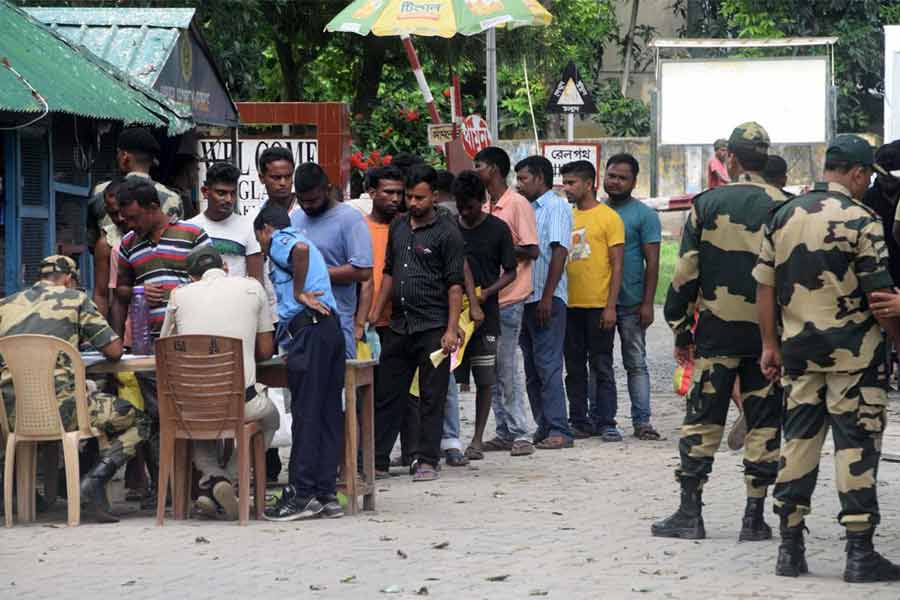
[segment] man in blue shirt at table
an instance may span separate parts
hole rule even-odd
[[[322,167],[314,163],[303,163],[297,169],[294,176],[294,187],[301,210],[291,213],[291,224],[305,236],[321,253],[327,266],[334,296],[337,302],[337,313],[345,339],[347,359],[353,359],[356,355],[356,342],[363,338],[366,319],[370,310],[371,296],[366,302],[358,303],[357,286],[371,278],[373,264],[371,236],[364,217],[357,210],[334,199],[331,193],[333,187]]]
[[[321,515],[332,518],[343,516],[343,512],[336,495],[336,477],[339,451],[343,443],[343,421],[342,392],[344,381],[345,341],[336,315],[337,303],[333,294],[327,267],[321,253],[301,232],[290,226],[290,219],[285,208],[268,202],[254,219],[254,231],[263,251],[271,261],[270,278],[276,291],[278,316],[277,341],[287,351],[286,364],[292,401],[292,442],[289,469],[289,482],[276,506],[266,509],[265,518],[275,521],[291,521]]]

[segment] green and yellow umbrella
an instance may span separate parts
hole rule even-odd
[[[450,38],[457,34],[471,36],[496,27],[515,27],[533,25],[549,25],[553,16],[536,0],[355,0],[327,24],[326,31],[354,33],[364,35],[371,33],[377,36],[435,36]]]

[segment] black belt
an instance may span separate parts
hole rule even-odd
[[[290,337],[295,337],[302,328],[319,323],[331,318],[331,315],[323,315],[310,309],[306,309],[297,314],[288,324],[286,329]]]

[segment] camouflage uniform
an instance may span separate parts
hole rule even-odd
[[[95,186],[88,205],[87,242],[92,250],[101,233],[105,233],[111,247],[122,237],[117,228],[105,211],[104,192],[111,181],[106,181]],[[149,174],[134,171],[127,174],[125,178],[136,177],[150,180],[156,189],[161,208],[169,216],[180,220],[184,214],[181,195],[158,182],[153,181]]]
[[[744,173],[738,182],[706,191],[694,198],[692,211],[683,232],[678,264],[665,303],[665,317],[674,333],[676,347],[696,346],[692,387],[687,398],[687,409],[679,444],[681,464],[675,473],[678,479],[692,478],[705,483],[712,468],[715,453],[722,439],[735,378],[740,377],[740,389],[747,426],[744,454],[745,477],[748,497],[765,498],[767,487],[774,483],[777,471],[781,398],[780,389],[766,380],[759,368],[761,345],[755,301],[756,287],[750,274],[757,260],[763,229],[771,211],[785,199],[783,193],[756,174]],[[746,140],[768,143],[768,137],[762,128],[755,129],[746,124],[741,131]],[[696,332],[692,332],[696,317]]]
[[[850,197],[848,190],[835,183],[817,183],[812,192],[790,200],[777,210],[766,228],[759,261],[752,274],[758,282],[774,288],[781,319],[781,348],[784,374],[782,381],[785,390],[784,439],[775,490],[775,510],[792,528],[800,526],[810,510],[811,498],[816,482],[821,450],[829,423],[834,431],[836,485],[842,509],[838,519],[850,532],[871,529],[880,520],[875,487],[887,399],[884,335],[868,306],[866,292],[892,288],[882,226],[875,212]]]
[[[85,292],[55,284],[43,279],[26,290],[0,300],[0,336],[27,334],[49,335],[67,341],[77,348],[84,341],[99,349],[118,338]],[[109,394],[92,392],[88,396],[91,425],[102,434],[99,438],[101,457],[111,457],[121,463],[135,455],[135,445],[148,438],[149,422],[143,413],[127,402]],[[56,390],[62,422],[67,432],[78,428],[74,394],[74,376],[70,362],[61,357],[55,370]],[[0,387],[11,430],[15,428],[15,399],[12,379],[5,367],[0,374]],[[70,261],[66,268],[74,268],[74,262],[66,257],[51,257],[42,263],[42,275],[48,275],[45,265],[49,259]]]

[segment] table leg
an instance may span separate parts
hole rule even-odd
[[[374,451],[374,387],[371,383],[363,386],[362,429],[361,442],[363,450],[363,471],[369,493],[365,494],[363,500],[363,511],[375,511],[375,474]]]
[[[345,441],[344,446],[343,477],[345,484],[345,494],[348,500],[347,511],[348,515],[355,515],[358,511],[357,480],[358,425],[357,420],[357,395],[356,376],[354,368],[347,368],[345,380],[345,423],[344,433]]]

